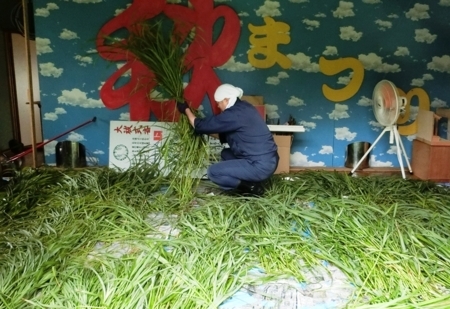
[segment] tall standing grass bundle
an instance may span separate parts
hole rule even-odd
[[[183,92],[183,77],[186,73],[185,58],[185,49],[190,42],[184,40],[174,29],[169,29],[161,19],[156,21],[149,21],[137,23],[127,39],[127,40],[120,42],[118,46],[123,49],[132,53],[136,59],[149,68],[151,72],[155,75],[155,80],[169,98],[178,101],[184,101]]]
[[[153,73],[158,86],[164,96],[179,102],[184,102],[183,89],[183,78],[187,71],[185,63],[185,51],[189,45],[189,38],[183,38],[173,29],[169,30],[161,20],[143,22],[135,25],[127,40],[118,43],[119,47],[132,53],[136,59],[149,68]],[[208,158],[208,146],[202,136],[193,134],[193,130],[186,116],[181,115],[178,122],[170,128],[172,135],[165,140],[164,144],[159,150],[166,168],[174,179],[169,187],[185,197],[184,201],[190,200],[199,182],[198,172],[203,169]]]

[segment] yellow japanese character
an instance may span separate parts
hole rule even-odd
[[[341,102],[346,100],[350,98],[356,94],[360,88],[362,84],[364,77],[364,66],[358,59],[350,57],[333,60],[328,60],[324,57],[320,57],[319,62],[320,71],[326,75],[332,76],[337,74],[347,69],[351,69],[353,73],[351,80],[344,88],[338,89],[334,89],[325,84],[322,86],[322,90],[325,97],[329,100],[335,102]]]
[[[279,44],[287,44],[291,41],[289,34],[290,27],[288,24],[281,22],[276,22],[270,17],[265,17],[264,19],[266,26],[255,26],[250,23],[248,27],[251,32],[252,33],[249,40],[252,47],[249,52],[248,57],[249,61],[254,67],[261,68],[268,68],[278,63],[282,68],[287,69],[291,67],[292,63],[289,58],[278,51],[277,48]],[[256,58],[256,55],[262,55],[263,59]]]
[[[424,89],[420,88],[414,88],[410,90],[407,94],[401,89],[397,88],[399,95],[406,98],[408,103],[405,108],[405,112],[398,118],[397,124],[404,124],[409,120],[410,116],[410,102],[415,95],[418,99],[418,106],[419,110],[423,110],[430,111],[430,100],[428,95]],[[417,133],[417,120],[415,120],[410,124],[398,127],[398,130],[401,135],[411,135]]]

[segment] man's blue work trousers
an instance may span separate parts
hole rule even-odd
[[[222,161],[214,164],[209,167],[207,171],[208,178],[224,190],[231,190],[237,188],[241,180],[252,182],[260,182],[269,178],[275,171],[277,167],[279,159],[277,152],[261,156],[242,159],[236,158],[229,148],[224,148],[221,153],[221,157]]]

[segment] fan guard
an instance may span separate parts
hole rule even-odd
[[[400,115],[400,110],[402,106],[400,97],[395,86],[392,82],[385,80],[381,80],[375,87],[373,93],[373,110],[375,117],[380,124],[384,126],[390,126],[396,124],[397,120]]]

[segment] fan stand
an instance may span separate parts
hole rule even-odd
[[[397,149],[397,156],[401,169],[403,179],[406,179],[404,168],[403,164],[402,155],[403,154],[409,169],[409,171],[412,175],[412,169],[408,159],[406,155],[405,149],[401,139],[396,125],[392,125],[390,126],[386,126],[385,128],[378,137],[375,141],[358,162],[354,168],[352,169],[351,174],[355,172],[358,167],[364,160],[377,143],[386,132],[390,132],[390,144],[393,144],[394,138]]]

